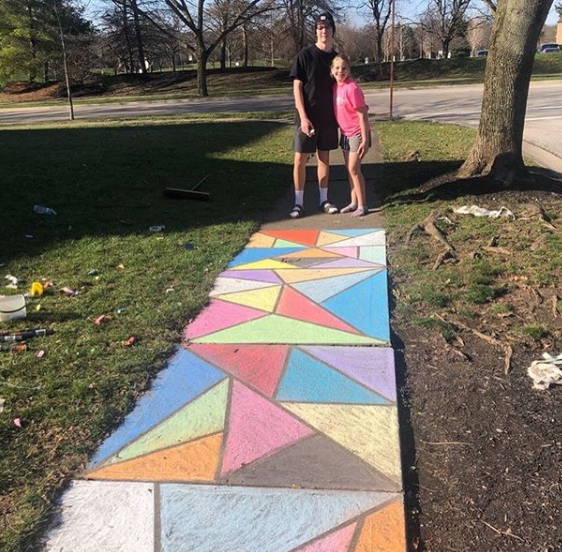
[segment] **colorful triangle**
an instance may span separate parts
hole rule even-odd
[[[370,271],[362,272],[318,280],[315,280],[293,284],[292,287],[296,289],[317,303],[321,303],[339,293],[372,276],[376,272]]]
[[[130,480],[135,481],[194,481],[211,482],[215,480],[215,476],[219,463],[223,433],[207,436],[197,440],[174,447],[157,451],[141,457],[104,467],[87,475],[89,479]]]
[[[325,249],[321,249],[312,247],[298,252],[287,255],[283,255],[283,258],[291,259],[310,258],[322,259],[327,258],[341,258],[342,255]]]
[[[286,240],[308,246],[315,246],[320,232],[316,230],[282,230],[280,231],[265,231],[264,234],[277,238],[281,240]]]
[[[367,516],[364,523],[354,552],[404,552],[406,548],[404,507],[401,500],[395,500],[382,509]]]
[[[359,333],[357,330],[339,319],[297,291],[286,285],[282,291],[277,305],[275,310],[276,314],[290,317],[295,319],[313,323],[318,325],[353,333]]]
[[[396,408],[387,406],[293,403],[281,402],[283,406],[316,429],[334,440],[358,456],[388,477],[399,483],[401,475],[398,424]]]
[[[219,276],[215,281],[213,289],[210,294],[210,297],[214,297],[230,293],[240,292],[270,287],[275,284],[240,278],[227,278]]]
[[[399,485],[362,460],[357,456],[328,437],[321,435],[313,435],[272,455],[241,468],[224,479],[224,484],[255,487],[300,488],[354,490],[363,490],[368,489],[389,492],[395,492],[401,490]]]
[[[246,271],[242,270],[229,270],[221,273],[219,277],[226,278],[232,278],[239,279],[252,280],[262,282],[268,282],[273,284],[282,283],[282,281],[273,271],[269,270],[250,270]]]
[[[285,447],[313,434],[312,430],[275,405],[241,384],[235,381],[232,388],[231,403],[228,424],[228,430],[223,458],[222,471],[223,476],[263,457],[268,456]]]
[[[388,342],[390,338],[389,333],[389,324],[386,271],[382,271],[323,302],[322,306],[335,314],[365,334]]]
[[[214,387],[200,396],[196,399],[182,408],[148,432],[143,435],[120,451],[103,464],[103,467],[119,462],[142,456],[160,449],[171,447],[209,435],[217,433],[224,429],[229,385],[229,381],[225,379]]]
[[[257,232],[251,236],[246,248],[264,248],[273,247],[274,241],[275,243],[275,238],[268,236],[259,232]]]
[[[134,409],[112,435],[103,442],[89,465],[95,466],[167,418],[182,407],[226,377],[224,373],[183,349],[179,349],[168,363],[167,367],[158,374],[149,392],[142,396]]]
[[[198,338],[207,334],[216,332],[232,326],[262,317],[267,315],[266,312],[212,298],[210,303],[186,328],[184,332],[184,336],[186,340],[192,340]]]
[[[222,370],[232,375],[269,397],[273,396],[283,370],[289,347],[285,345],[263,345],[225,344],[207,344],[191,343],[189,349],[209,362],[216,365]]]
[[[239,266],[257,262],[276,256],[293,253],[304,249],[302,246],[300,247],[291,247],[276,249],[268,247],[266,248],[248,248],[243,250],[229,263],[228,268],[231,269]]]
[[[331,368],[319,360],[310,356],[296,347],[290,355],[286,370],[280,383],[279,389],[275,398],[280,401],[288,401],[312,403],[361,404],[388,404],[387,400],[369,390],[337,371]]]
[[[394,358],[394,352],[391,348],[383,347],[345,347],[333,346],[329,347],[313,346],[302,346],[303,350],[327,364],[335,368],[349,377],[357,381],[393,402],[396,402],[396,382]]]
[[[293,344],[374,345],[382,345],[387,342],[380,339],[341,331],[277,315],[273,314],[261,318],[191,340],[196,343],[271,343]]]
[[[326,232],[322,231],[319,235],[317,242],[317,247],[325,246],[339,242],[348,239],[348,237],[335,234],[335,233]]]
[[[274,259],[266,259],[262,260],[251,263],[235,266],[232,270],[283,270],[299,269],[300,268],[289,263],[285,263]]]
[[[349,551],[349,547],[358,523],[352,523],[315,540],[294,550],[294,552],[345,552]]]
[[[257,289],[235,293],[231,293],[219,296],[218,298],[222,300],[264,311],[273,312],[274,309],[281,291],[281,286],[270,286],[265,288]]]
[[[313,268],[309,269],[300,269],[297,271],[292,271],[276,270],[276,272],[284,282],[291,284],[314,280],[320,280],[324,278],[329,278],[339,276],[343,276],[370,271],[373,272],[373,267],[368,268],[338,268],[330,269],[326,268],[322,269]]]

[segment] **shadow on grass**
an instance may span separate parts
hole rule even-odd
[[[150,225],[165,225],[167,231],[186,230],[203,226],[248,220],[259,221],[264,211],[268,210],[286,187],[290,178],[288,143],[286,149],[272,134],[280,127],[274,123],[238,122],[226,124],[217,123],[149,125],[0,131],[0,164],[3,170],[0,190],[1,220],[0,262],[7,262],[22,256],[39,255],[52,244],[94,236],[123,236],[148,232]],[[165,187],[190,188],[208,174],[199,191],[210,192],[211,202],[168,199],[163,194]],[[34,204],[46,205],[58,212],[57,216],[36,215],[33,211]],[[261,146],[253,147],[258,140]]]
[[[480,177],[464,179],[455,179],[455,172],[463,164],[462,159],[454,161],[406,162],[386,164],[384,170],[384,191],[387,203],[392,204],[405,204],[448,200],[452,200],[469,195],[480,196],[503,192],[545,192],[562,193],[562,175],[553,171],[537,167],[528,168],[535,179],[531,184],[527,182],[515,183],[508,187],[499,182],[487,177]]]

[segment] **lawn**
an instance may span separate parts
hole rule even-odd
[[[6,401],[0,419],[2,451],[0,458],[0,549],[7,552],[25,549],[41,529],[54,497],[69,478],[81,468],[103,438],[117,425],[181,340],[181,329],[203,306],[217,274],[244,244],[290,180],[290,130],[286,125],[259,122],[187,123],[177,118],[163,121],[51,125],[0,131],[0,164],[3,168],[0,202],[2,206],[0,256],[2,294],[26,293],[34,281],[53,283],[41,298],[27,299],[27,320],[0,324],[0,329],[50,328],[55,334],[29,341],[25,352],[0,352],[0,397]],[[163,194],[164,187],[189,188],[208,175],[200,190],[210,193],[211,202],[167,199]],[[34,204],[49,206],[58,213],[55,217],[33,213]],[[20,279],[17,290],[5,288],[7,273]],[[60,292],[65,286],[77,292],[76,297]],[[165,226],[162,232],[152,233],[150,226]],[[103,314],[106,318],[99,325],[94,322]],[[130,337],[135,337],[134,345],[125,345]]]
[[[123,75],[113,76],[96,76],[82,86],[76,85],[76,103],[110,103],[127,101],[166,100],[197,98],[196,71],[180,71],[175,74],[168,72],[150,74],[144,77]],[[440,60],[419,59],[397,62],[395,66],[395,83],[396,87],[437,86],[456,84],[477,84],[483,82],[486,58],[457,58]],[[253,96],[263,94],[291,94],[291,88],[288,68],[252,67],[247,69],[239,68],[230,68],[223,72],[212,70],[207,77],[210,97],[222,97]],[[4,94],[0,89],[0,108],[12,107],[16,103],[20,106],[57,105],[64,102],[65,90],[61,83],[34,90],[29,89],[25,82],[5,88]],[[354,64],[353,74],[367,89],[388,88],[390,63],[381,64]],[[560,80],[562,76],[562,53],[556,54],[541,54],[536,56],[533,71],[533,80]]]

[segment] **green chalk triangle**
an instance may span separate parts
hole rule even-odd
[[[173,414],[158,425],[121,450],[104,463],[104,467],[124,460],[128,460],[157,450],[193,440],[220,431],[224,428],[229,385],[228,379],[223,381]]]
[[[382,345],[386,343],[380,339],[354,334],[277,315],[270,315],[238,325],[192,340],[195,343],[272,343],[295,344],[324,344],[335,345],[339,344],[360,345]]]
[[[308,247],[302,244],[286,240],[280,239],[278,239],[275,243],[275,245],[273,249],[282,248],[287,248],[298,247],[302,249],[303,250],[308,248]]]

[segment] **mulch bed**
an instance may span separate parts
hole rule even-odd
[[[397,366],[403,394],[402,430],[406,500],[411,550],[433,552],[499,551],[562,552],[562,386],[554,386],[547,390],[534,390],[526,368],[545,351],[556,355],[562,352],[562,318],[551,304],[554,295],[562,296],[562,283],[535,287],[505,277],[510,313],[501,317],[492,311],[489,304],[477,306],[478,315],[466,321],[455,309],[438,309],[415,304],[415,316],[441,316],[453,325],[456,335],[449,343],[439,332],[414,325],[411,314],[405,317],[397,308],[392,321],[394,347],[397,352]],[[473,198],[481,206],[506,206],[517,213],[531,202],[560,213],[562,197],[548,189],[553,183],[544,181],[535,190],[498,190]],[[514,340],[513,325],[533,320],[551,329],[548,335],[536,340],[524,335]],[[474,330],[510,345],[514,353],[506,372],[505,349],[483,339]],[[429,268],[442,249],[441,244],[427,236],[420,237],[432,250]],[[390,245],[391,275],[393,249],[417,246],[399,241]],[[391,283],[392,289],[406,282]]]

